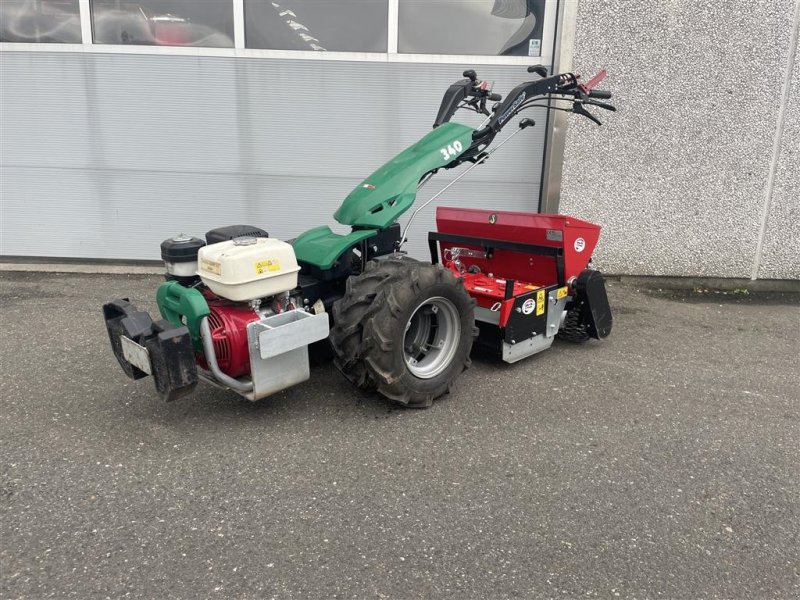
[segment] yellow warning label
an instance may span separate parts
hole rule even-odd
[[[212,261],[205,259],[201,259],[201,270],[216,274],[221,276],[221,263]]]
[[[270,259],[259,261],[255,263],[255,269],[256,273],[260,275],[269,272],[280,271],[280,264],[278,260],[274,259]]]
[[[568,294],[568,289],[565,285],[565,287],[558,288],[556,295],[556,299],[559,300],[567,296]]]
[[[540,290],[537,292],[536,303],[536,315],[539,316],[545,313],[545,290]]]

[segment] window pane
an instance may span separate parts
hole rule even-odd
[[[233,47],[233,17],[232,0],[135,0],[131,2],[123,0],[91,0],[94,42],[100,44],[223,47]]]
[[[0,42],[29,43],[33,42],[54,43],[82,43],[78,0],[0,0]]]
[[[274,2],[270,0],[245,0],[245,18],[246,46],[250,48],[359,52],[387,52],[388,0],[281,0]]]
[[[398,52],[404,53],[472,55],[540,56],[545,0],[399,0]]]

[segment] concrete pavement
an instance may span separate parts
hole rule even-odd
[[[127,295],[149,310],[159,277],[0,272],[0,598],[797,598],[800,594],[800,413],[798,409],[800,309],[795,296],[780,296],[767,303],[760,296],[659,294],[616,282],[609,289],[616,322],[610,339],[581,346],[559,343],[541,355],[510,366],[477,356],[452,393],[424,411],[404,410],[354,391],[330,364],[312,369],[311,381],[254,405],[205,385],[193,396],[168,405],[158,401],[150,381],[126,380],[110,353],[99,309],[104,300]]]

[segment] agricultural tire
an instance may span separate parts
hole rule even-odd
[[[422,408],[429,407],[435,399],[449,391],[458,375],[470,365],[469,355],[477,329],[474,322],[474,301],[464,289],[463,282],[442,266],[405,259],[392,258],[371,263],[362,275],[352,280],[351,290],[368,291],[372,298],[362,315],[359,334],[349,337],[349,361],[341,359],[348,346],[337,347],[337,365],[347,375],[347,371],[357,376],[356,383],[363,389],[373,389],[393,401],[409,407]]]
[[[557,334],[557,338],[563,340],[573,343],[583,343],[589,340],[589,336],[586,325],[582,316],[582,312],[581,307],[573,304],[568,310],[562,327]]]
[[[364,325],[376,311],[378,307],[373,305],[383,281],[402,271],[407,263],[417,262],[404,257],[399,259],[368,262],[363,272],[347,279],[344,296],[333,304],[332,310],[333,322],[329,336],[329,340],[335,366],[352,384],[362,391],[371,392],[376,389],[376,385],[366,368],[362,354],[362,342]]]

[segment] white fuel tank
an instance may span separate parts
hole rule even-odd
[[[271,296],[294,289],[297,285],[297,274],[300,269],[292,246],[285,242],[270,238],[249,238],[245,237],[208,245],[198,251],[198,274],[204,283],[216,294],[224,298],[235,301],[246,301]]]

